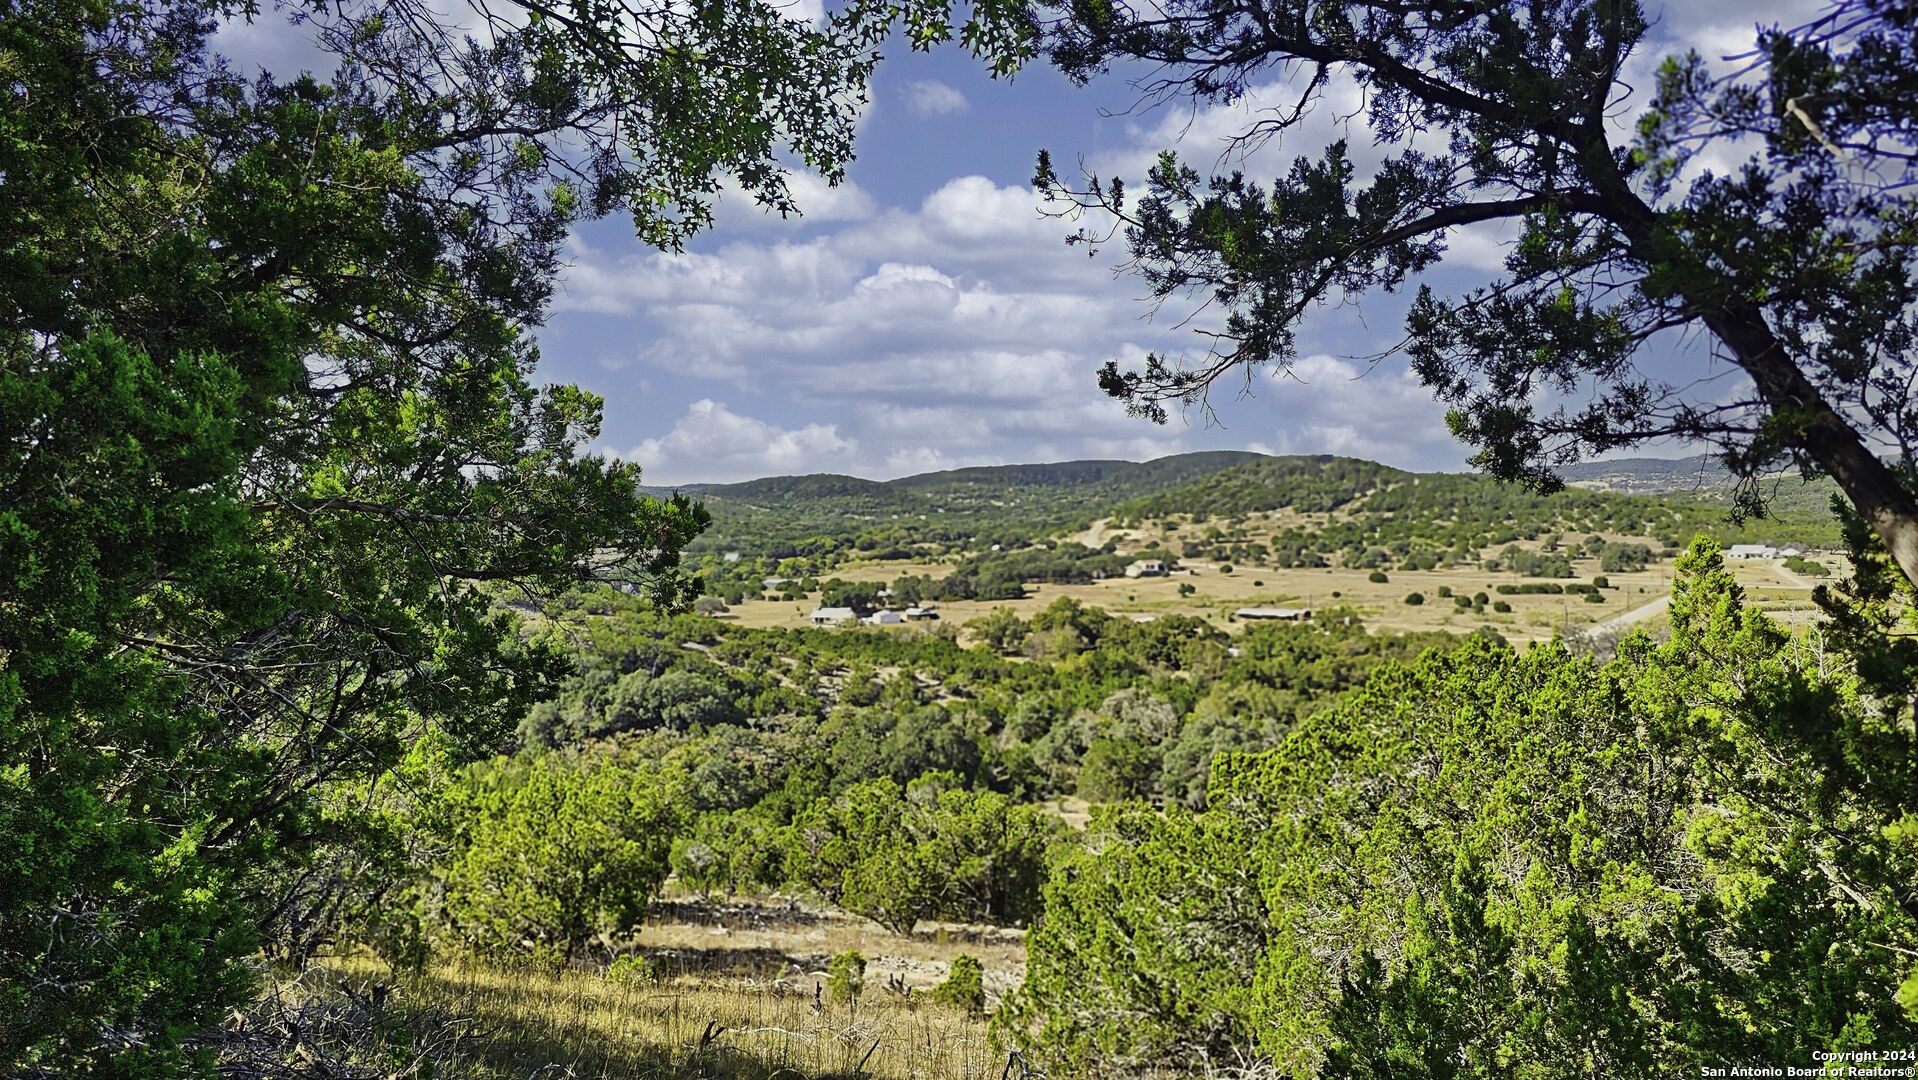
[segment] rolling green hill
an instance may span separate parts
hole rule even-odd
[[[1476,548],[1548,532],[1612,533],[1656,536],[1677,547],[1697,532],[1708,532],[1727,543],[1761,539],[1824,546],[1837,542],[1837,528],[1824,497],[1794,479],[1780,480],[1768,519],[1731,523],[1729,481],[1700,493],[1626,494],[1575,487],[1548,496],[1477,474],[1411,473],[1364,460],[1327,456],[1263,458],[1113,507],[1113,517],[1123,522],[1179,514],[1230,518],[1287,509],[1305,513],[1339,512],[1337,521],[1297,529],[1300,534],[1336,534],[1346,546],[1422,540],[1435,546]],[[1654,470],[1675,478],[1685,469]]]
[[[908,477],[892,482],[903,490],[915,492],[948,511],[990,507],[1015,507],[1047,513],[1062,499],[1075,515],[1088,510],[1103,510],[1118,501],[1134,498],[1225,470],[1261,461],[1261,455],[1240,451],[1210,451],[1171,456],[1142,463],[1107,460],[969,468]]]
[[[1628,493],[1652,493],[1698,492],[1722,486],[1730,482],[1729,475],[1711,455],[1701,454],[1679,459],[1641,458],[1580,462],[1560,467],[1559,475],[1569,484]]]
[[[1206,527],[1201,539],[1181,541],[1182,554],[1256,565],[1424,569],[1509,556],[1508,546],[1523,541],[1545,541],[1548,550],[1649,536],[1668,552],[1705,533],[1725,544],[1764,541],[1825,548],[1838,544],[1838,529],[1826,499],[1774,499],[1767,518],[1732,521],[1729,484],[1706,493],[1628,494],[1575,487],[1548,496],[1474,474],[1415,474],[1364,461],[1329,457],[1270,458],[1226,470],[1115,508],[1114,523],[1133,526],[1173,515]],[[1283,509],[1316,516],[1262,523],[1255,516]],[[1648,471],[1676,477],[1682,470],[1656,463]],[[1809,490],[1793,479],[1789,495]]]
[[[1173,488],[1218,471],[1261,461],[1260,455],[1236,451],[1212,451],[1173,456],[1143,463],[1103,460],[965,468],[881,482],[829,474],[767,478],[734,484],[689,486],[683,490],[706,503],[714,523],[693,547],[695,551],[736,550],[751,554],[785,555],[813,553],[826,538],[870,540],[862,549],[959,540],[1016,541],[1082,526],[1118,503]]]
[[[1374,492],[1412,479],[1414,474],[1365,460],[1327,455],[1262,457],[1172,488],[1114,506],[1111,513],[1118,518],[1162,517],[1173,514],[1240,514],[1292,508],[1301,512],[1325,512],[1345,507]]]

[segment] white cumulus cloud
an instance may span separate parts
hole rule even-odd
[[[1349,387],[1316,357],[1297,366],[1299,377],[1328,384],[1296,396],[1266,381],[1250,401],[1232,403],[1230,389],[1215,396],[1229,431],[1217,431],[1198,413],[1160,428],[1131,417],[1096,389],[1096,371],[1110,358],[1135,367],[1148,351],[1201,354],[1208,341],[1171,313],[1151,319],[1132,279],[1115,279],[1106,259],[1091,260],[1062,242],[1071,225],[1040,216],[1036,192],[974,176],[953,179],[927,195],[916,209],[892,209],[804,237],[738,239],[702,253],[619,255],[576,240],[562,308],[637,319],[647,328],[598,357],[609,380],[689,380],[703,396],[667,433],[642,440],[630,453],[661,483],[827,470],[879,477],[968,465],[1094,457],[1142,459],[1256,438],[1291,452],[1338,450],[1414,464],[1435,447],[1457,460],[1430,396],[1405,375]],[[1352,352],[1379,346],[1373,338],[1357,338]]]
[[[1449,437],[1444,421],[1444,408],[1401,360],[1389,359],[1374,365],[1319,353],[1300,357],[1287,371],[1272,371],[1255,388],[1260,397],[1271,401],[1277,429],[1255,445],[1266,453],[1332,453],[1394,463],[1422,463],[1425,468],[1458,469],[1469,454],[1465,447]]]
[[[851,460],[858,443],[841,436],[835,424],[812,423],[792,430],[732,411],[727,405],[707,398],[694,402],[666,435],[644,440],[622,456],[641,465],[645,482],[664,485],[751,479],[761,476],[826,471]]]
[[[914,80],[905,84],[902,95],[907,110],[915,117],[924,119],[966,112],[970,106],[966,98],[959,90],[937,80]]]

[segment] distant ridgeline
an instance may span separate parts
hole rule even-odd
[[[1567,483],[1594,489],[1621,493],[1681,495],[1714,505],[1729,505],[1737,486],[1734,478],[1710,455],[1698,455],[1681,459],[1632,458],[1615,461],[1583,462],[1560,470]],[[1840,494],[1836,483],[1823,477],[1807,482],[1794,473],[1782,472],[1758,479],[1754,490],[1765,501],[1770,515],[1789,519],[1796,515],[1823,521],[1831,516],[1831,500]]]
[[[1214,450],[1142,463],[1105,460],[969,468],[881,482],[842,476],[790,476],[688,489],[712,510],[714,524],[688,551],[710,594],[733,602],[762,594],[803,598],[847,560],[938,560],[954,565],[943,579],[902,576],[891,585],[901,601],[1019,599],[1031,583],[1078,583],[1117,574],[1130,558],[1201,558],[1276,570],[1338,566],[1385,572],[1471,566],[1534,577],[1570,577],[1573,546],[1599,558],[1605,572],[1637,568],[1704,533],[1727,545],[1757,541],[1827,548],[1838,543],[1828,484],[1779,479],[1768,488],[1773,512],[1766,519],[1732,523],[1731,481],[1700,458],[1673,462],[1601,462],[1569,470],[1569,481],[1647,490],[1661,484],[1677,488],[1666,493],[1620,493],[1574,486],[1549,496],[1473,474],[1407,472],[1357,457],[1278,457]],[[1097,519],[1133,532],[1091,550],[1062,538]],[[833,601],[858,603],[876,584],[833,590]],[[1641,543],[1613,543],[1614,537],[1648,537],[1663,553]],[[1195,529],[1168,530],[1173,519]]]
[[[1261,455],[1239,451],[1211,451],[1173,456],[1143,463],[1104,460],[966,468],[880,482],[829,474],[770,478],[724,485],[694,485],[679,490],[704,501],[714,518],[711,526],[689,551],[739,551],[778,558],[856,550],[868,556],[916,544],[1023,543],[1033,538],[1084,527],[1122,502],[1177,487],[1200,477],[1263,459]]]
[[[982,558],[1064,535],[1100,519],[1131,528],[1175,517],[1207,526],[1207,542],[1182,554],[1293,565],[1402,566],[1411,569],[1482,559],[1514,541],[1599,533],[1650,537],[1673,549],[1704,532],[1726,543],[1762,540],[1821,547],[1838,542],[1829,507],[1830,485],[1782,478],[1766,487],[1773,515],[1739,524],[1729,521],[1731,482],[1704,459],[1591,463],[1566,470],[1572,484],[1632,489],[1633,494],[1576,486],[1549,497],[1471,474],[1413,473],[1359,459],[1323,455],[1272,457],[1231,450],[1173,456],[1144,463],[1100,461],[970,468],[880,482],[830,474],[686,488],[713,512],[713,526],[690,549],[710,558],[736,551],[762,569],[771,561],[800,557],[818,574],[847,559]]]

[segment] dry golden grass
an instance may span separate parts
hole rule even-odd
[[[818,1080],[841,1077],[959,1080],[1001,1076],[1007,1060],[982,1017],[933,1002],[926,991],[946,977],[952,957],[964,952],[982,960],[990,1006],[1024,976],[1024,934],[1003,928],[926,924],[914,935],[897,935],[835,909],[804,906],[779,899],[715,902],[687,896],[661,902],[630,946],[650,963],[657,981],[645,985],[607,979],[596,971],[444,964],[398,982],[392,1005],[397,1012],[470,1019],[472,1036],[459,1041],[456,1062],[442,1063],[442,1074],[505,1080],[548,1078],[663,1080]],[[829,956],[856,948],[866,957],[865,990],[853,1003],[835,1003],[824,990]],[[364,956],[330,960],[327,979],[300,981],[324,988],[347,983],[364,998],[371,983],[393,978],[384,966]]]
[[[1000,1075],[1005,1058],[989,1039],[986,1021],[924,999],[888,993],[868,976],[867,991],[851,1004],[834,1004],[828,997],[815,1012],[813,994],[789,992],[772,982],[673,978],[654,985],[629,985],[577,970],[560,973],[451,964],[402,982],[395,992],[394,1009],[427,1011],[472,1018],[472,1035],[461,1042],[455,1061],[441,1063],[442,1074],[517,1080],[540,1077],[586,1080],[819,1080],[842,1077],[967,1080]],[[333,968],[350,983],[371,984],[385,974],[372,960],[340,960]]]
[[[927,989],[946,979],[951,959],[962,952],[982,961],[987,994],[994,999],[1012,989],[1023,976],[1025,956],[1024,931],[1014,928],[922,922],[912,935],[900,935],[837,909],[797,904],[778,899],[717,902],[686,896],[659,903],[632,943],[668,976],[743,979],[756,984],[775,980],[808,994],[814,981],[822,981],[829,957],[853,949],[866,956],[868,984],[882,985],[895,978],[912,988]]]
[[[959,625],[1003,607],[1026,619],[1063,596],[1120,616],[1145,618],[1175,615],[1199,616],[1230,630],[1241,626],[1230,613],[1245,606],[1344,607],[1353,609],[1375,630],[1383,632],[1444,631],[1463,633],[1488,625],[1515,643],[1542,641],[1619,617],[1669,592],[1671,564],[1659,563],[1642,572],[1607,574],[1614,588],[1605,592],[1605,603],[1586,603],[1581,596],[1525,595],[1497,596],[1495,585],[1532,580],[1470,568],[1390,573],[1385,584],[1368,581],[1368,571],[1338,568],[1288,569],[1239,564],[1227,575],[1219,564],[1205,560],[1183,560],[1194,573],[1147,579],[1114,579],[1081,585],[1035,585],[1022,600],[947,602],[938,605],[944,625]],[[1766,559],[1729,564],[1756,604],[1790,624],[1811,618],[1810,591],[1813,583]],[[1114,532],[1102,521],[1070,539],[1085,541],[1119,540],[1122,552],[1156,544],[1178,548],[1186,539],[1198,539],[1205,528],[1177,519]],[[755,627],[805,627],[817,596],[797,601],[749,601],[733,609],[738,624]],[[846,580],[885,581],[904,573],[940,576],[951,569],[946,563],[855,563],[834,572]],[[1482,591],[1508,603],[1513,611],[1475,613],[1437,595],[1441,586],[1469,596]],[[1253,517],[1250,540],[1306,520],[1336,516],[1279,514]],[[1575,564],[1580,581],[1600,572],[1594,559]],[[1605,539],[1657,545],[1651,538],[1618,535]],[[1416,590],[1426,597],[1423,606],[1406,605],[1405,597]],[[898,633],[923,632],[923,624],[889,628]],[[1192,595],[1180,595],[1180,585],[1192,585]],[[1663,616],[1644,621],[1655,629]],[[1520,542],[1519,547],[1537,548],[1536,542]]]
[[[1496,584],[1516,578],[1462,569],[1390,574],[1386,584],[1367,581],[1367,571],[1340,569],[1282,569],[1240,565],[1226,575],[1214,564],[1196,560],[1187,562],[1197,573],[1145,579],[1113,579],[1081,585],[1032,585],[1021,600],[944,602],[937,605],[945,625],[959,625],[1003,607],[1026,619],[1062,597],[1127,617],[1199,616],[1230,630],[1241,626],[1230,613],[1245,606],[1349,607],[1376,630],[1387,632],[1446,630],[1463,633],[1489,624],[1514,641],[1546,640],[1565,625],[1575,629],[1615,616],[1667,591],[1669,569],[1608,576],[1619,591],[1608,592],[1606,604],[1588,604],[1558,596],[1500,596],[1514,607],[1510,614],[1460,612],[1436,594],[1441,585],[1462,593],[1493,592]],[[806,627],[815,600],[791,602],[749,601],[732,609],[739,625],[754,627]],[[1428,602],[1418,608],[1403,603],[1407,593],[1421,591]],[[888,628],[897,633],[923,632],[923,624]],[[1193,585],[1192,595],[1180,595],[1180,584]]]
[[[1089,824],[1092,807],[1086,800],[1073,796],[1065,796],[1060,798],[1047,800],[1039,804],[1043,810],[1058,817],[1073,831],[1083,831]]]
[[[848,582],[890,582],[902,575],[923,576],[939,579],[951,573],[955,567],[951,562],[870,561],[853,563],[821,576],[829,578],[835,577]]]

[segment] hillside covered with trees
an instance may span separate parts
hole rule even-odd
[[[916,475],[884,482],[829,475],[777,477],[724,485],[696,485],[687,489],[713,514],[713,522],[691,551],[738,551],[777,559],[797,555],[827,555],[849,548],[861,552],[909,550],[916,545],[957,545],[1020,542],[1055,532],[1082,528],[1117,503],[1176,487],[1197,478],[1256,459],[1259,455],[1237,451],[1212,451],[1169,456],[1148,462],[1092,461],[980,467]]]
[[[1549,496],[1475,475],[1407,472],[1360,459],[1331,456],[1186,455],[1145,464],[1160,467],[1119,483],[1087,463],[1069,463],[1053,474],[1033,465],[935,474],[880,483],[816,477],[773,478],[716,490],[755,492],[787,521],[818,532],[803,543],[723,533],[754,520],[724,500],[705,502],[717,523],[688,553],[706,593],[734,606],[756,597],[817,597],[823,605],[871,609],[946,601],[1018,599],[1040,584],[1077,584],[1118,577],[1136,560],[1206,559],[1244,569],[1282,571],[1332,566],[1411,571],[1464,567],[1569,579],[1581,545],[1598,535],[1615,550],[1593,569],[1610,574],[1672,557],[1695,535],[1708,534],[1725,544],[1759,541],[1832,549],[1840,539],[1831,511],[1775,507],[1765,518],[1734,520],[1728,502],[1685,494],[1623,494],[1572,488]],[[956,476],[1050,476],[1041,511],[1010,495],[914,516],[912,492],[943,489]],[[944,564],[938,574],[912,570],[855,585],[837,576],[848,564]],[[1107,533],[1098,547],[1082,543],[1089,522]]]

